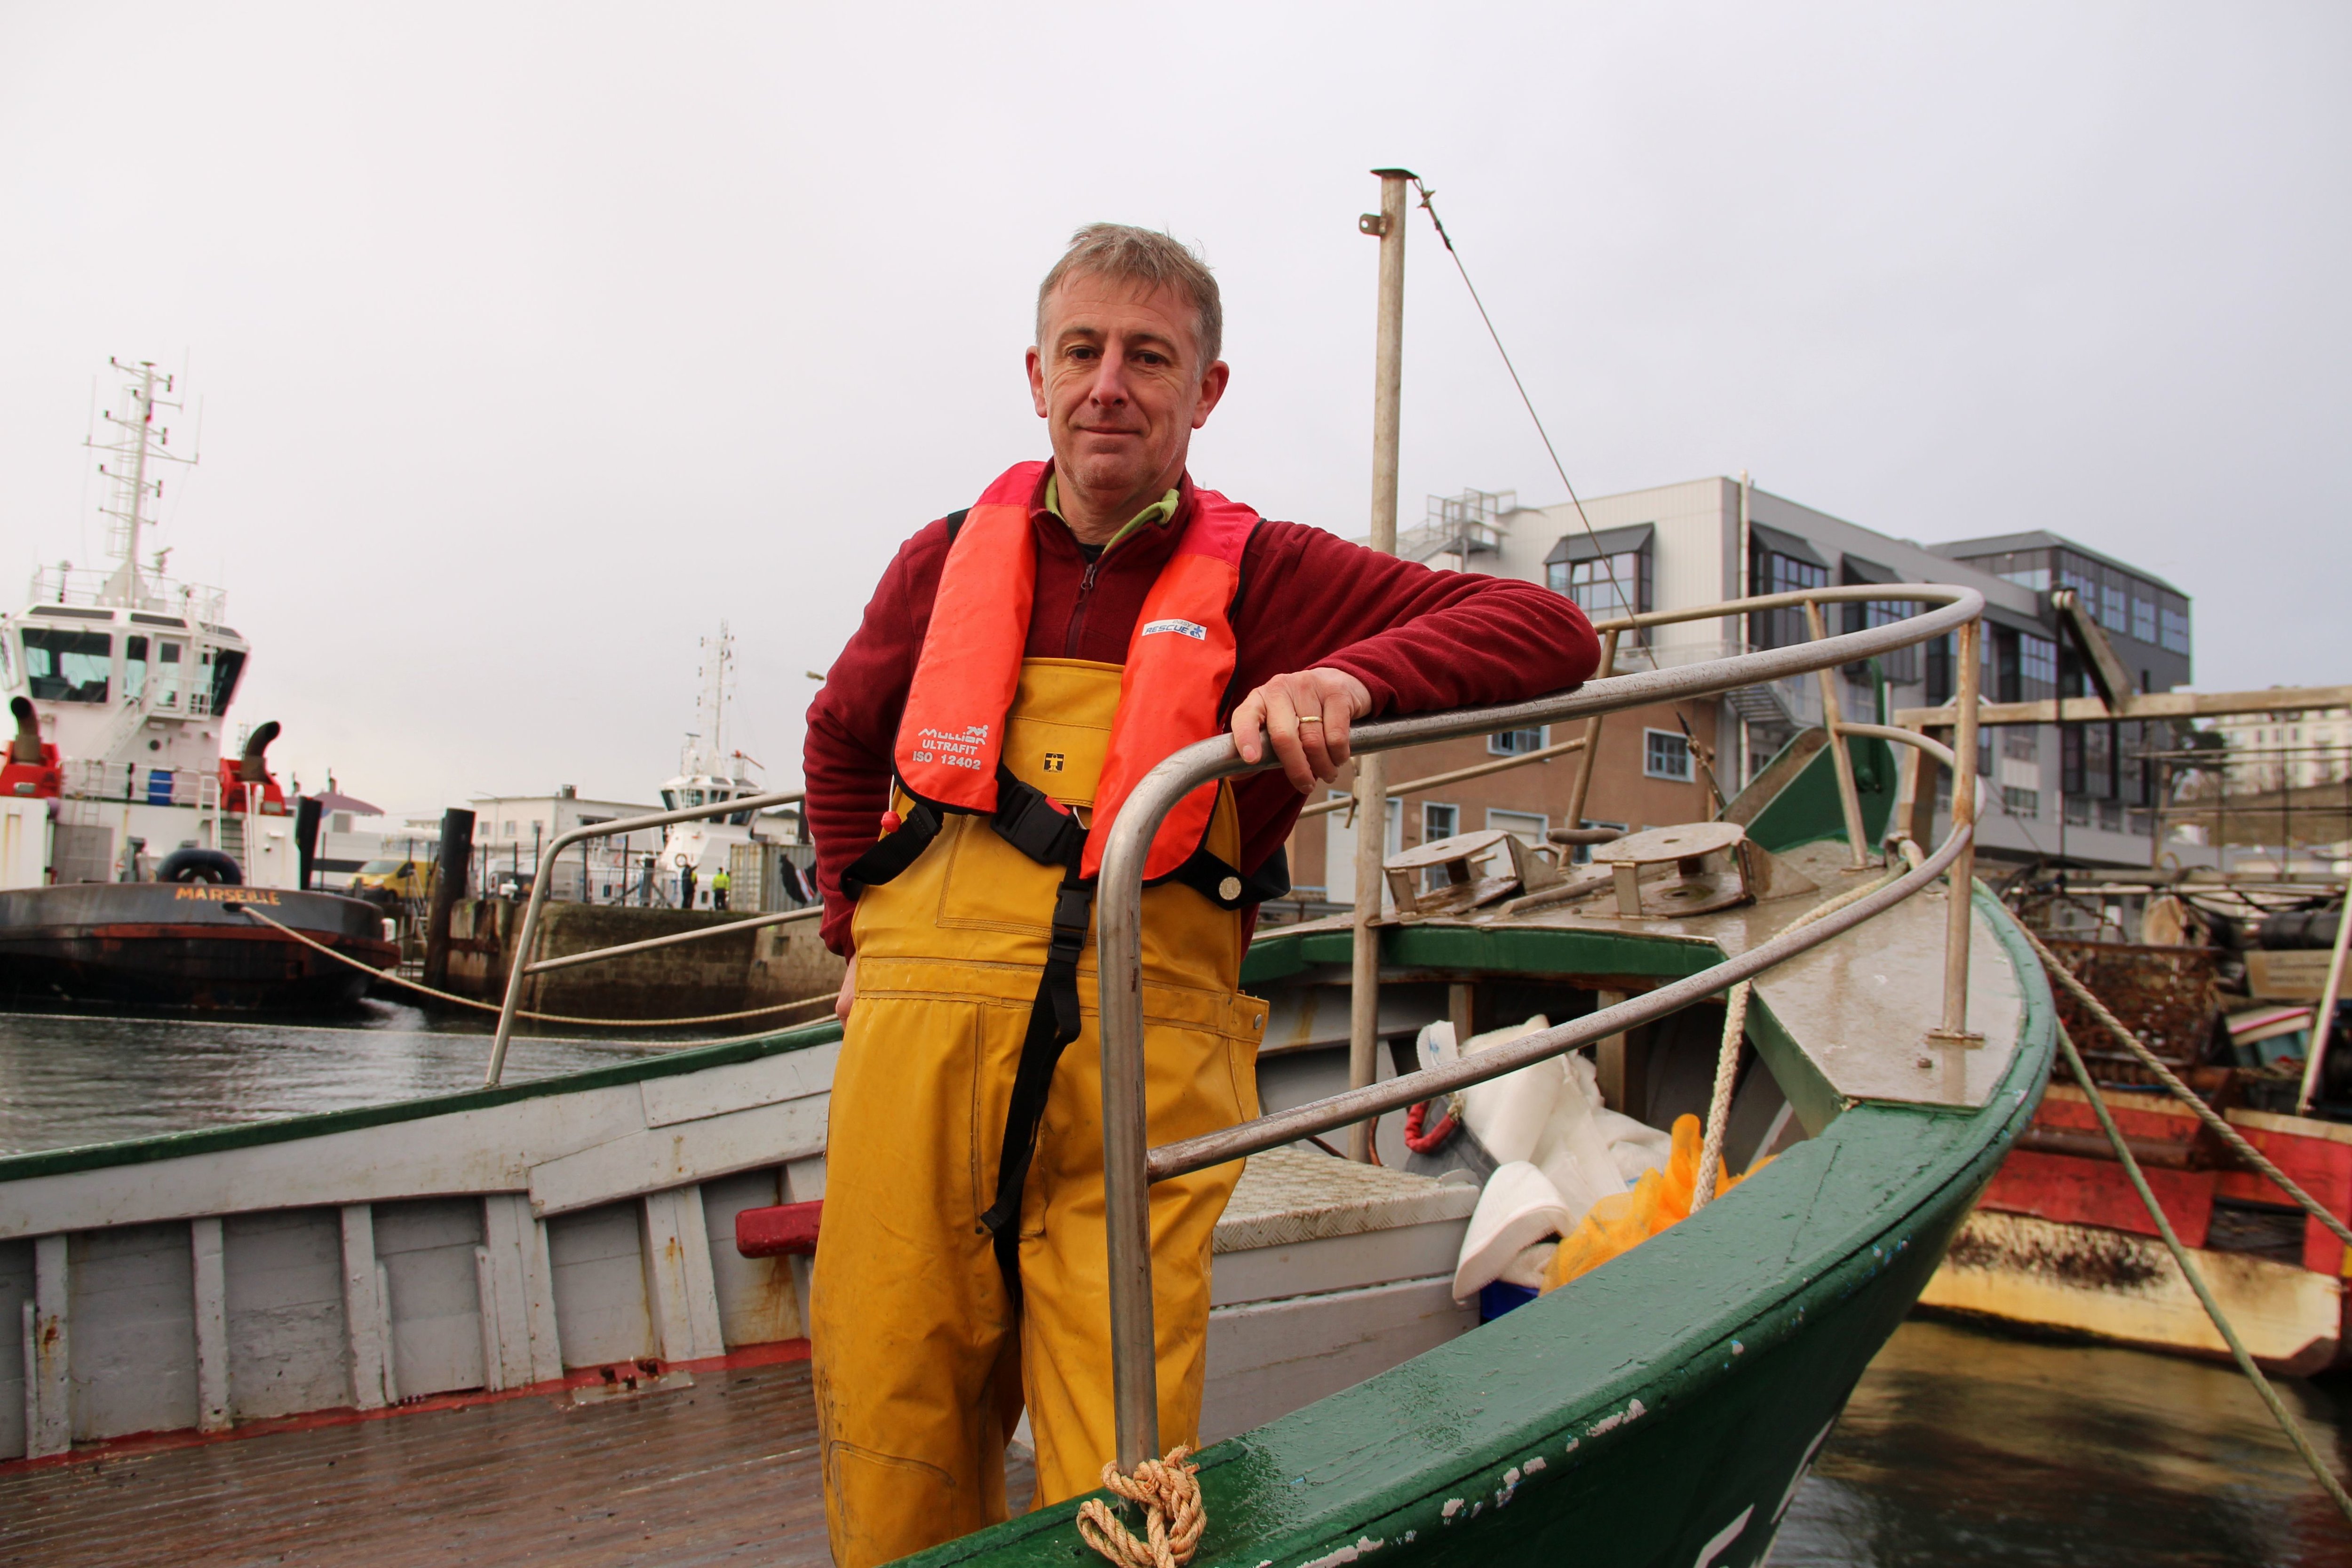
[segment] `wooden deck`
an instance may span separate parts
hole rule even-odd
[[[697,1375],[693,1387],[590,1405],[541,1394],[83,1460],[0,1468],[0,1564],[62,1568],[122,1564],[246,1565],[534,1564],[534,1568],[583,1568],[659,1562],[667,1568],[721,1562],[828,1564],[808,1365],[798,1363]],[[1025,1459],[1009,1479],[1015,1498],[1034,1485]]]

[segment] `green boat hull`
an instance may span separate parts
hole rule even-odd
[[[2055,1046],[2048,986],[2007,914],[1979,889],[1976,898],[2021,980],[2024,1014],[2011,1070],[1984,1107],[1970,1112],[1874,1101],[1853,1104],[1717,1204],[1574,1283],[1376,1377],[1202,1453],[1200,1477],[1209,1521],[1195,1563],[1248,1568],[1318,1568],[1348,1563],[1740,1565],[1762,1562],[1797,1484],[1865,1367],[1915,1302],[1958,1226],[2037,1104]],[[1488,933],[1403,929],[1385,933],[1383,959],[1406,965],[1472,961],[1486,973],[1594,973],[1599,943],[1622,965],[1627,939],[1522,928]],[[908,1559],[919,1563],[1059,1564],[1095,1560],[1075,1532],[1076,1499]],[[1322,934],[1310,952],[1277,940],[1252,955],[1255,981],[1346,953],[1346,937]],[[1638,943],[1678,971],[1702,958],[1672,943]]]

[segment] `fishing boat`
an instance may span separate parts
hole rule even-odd
[[[2050,994],[2013,919],[1970,875],[1969,808],[1937,846],[1901,832],[1951,748],[1834,717],[1778,758],[1714,820],[1600,845],[1591,867],[1510,839],[1425,847],[1387,867],[1393,900],[1354,921],[1269,930],[1250,947],[1243,980],[1270,1009],[1255,1075],[1265,1114],[1192,1144],[1147,1148],[1139,1088],[1139,866],[1160,816],[1197,784],[1243,770],[1225,739],[1177,752],[1128,802],[1111,840],[1085,986],[1100,1003],[1120,1462],[1155,1450],[1144,1196],[1155,1178],[1240,1158],[1248,1165],[1216,1236],[1200,1489],[1208,1520],[1193,1562],[1260,1566],[1387,1561],[1756,1563],[1862,1370],[1913,1303],[2042,1093],[2055,1040]],[[110,1513],[134,1532],[184,1498],[380,1552],[352,1510],[411,1453],[440,1477],[490,1476],[526,1441],[546,1486],[605,1489],[614,1442],[667,1466],[625,1510],[581,1504],[567,1552],[611,1562],[722,1529],[787,1561],[824,1561],[802,1331],[810,1256],[822,1246],[826,1098],[841,1037],[832,1023],[536,1081],[503,1081],[531,1047],[503,1017],[482,1089],[461,1095],[0,1160],[0,1304],[21,1302],[24,1349],[0,1344],[0,1504],[31,1542],[72,1506],[77,1458],[142,1451],[110,1482]],[[1612,1112],[1648,1125],[1704,1112],[1738,1186],[1590,1272],[1517,1304],[1456,1294],[1483,1195],[1475,1172],[1423,1172],[1332,1156],[1319,1134],[1372,1121],[1379,1147],[1422,1105],[1583,1054]],[[1967,589],[1874,585],[1780,595],[1675,613],[1684,619],[1867,595],[1929,605],[1909,620],[1734,658],[1606,678],[1535,703],[1363,725],[1360,752],[1580,718],[1837,667],[1974,623],[1982,600]],[[924,1563],[1074,1562],[1076,1500],[1035,1510],[922,1555]],[[548,1525],[520,1503],[471,1510],[466,1550],[478,1560],[529,1560]],[[347,1496],[313,1479],[367,1434],[379,1466]],[[733,801],[576,829],[551,847],[737,808]],[[1415,1046],[1448,1021],[1463,1045],[1425,1067]],[[515,972],[526,969],[544,889],[533,888]],[[104,1544],[108,1523],[82,1516],[73,1552]],[[443,1538],[429,1512],[402,1527],[419,1545]]]
[[[2346,1016],[2346,883],[2338,871],[2228,864],[2229,772],[2259,762],[2200,746],[2154,754],[2168,779],[2161,807],[2221,842],[2216,866],[2035,867],[2008,879],[2003,895],[2063,969],[2056,1003],[2179,1240],[2255,1362],[2273,1371],[2305,1375],[2352,1363],[2352,1247],[2247,1155],[2252,1149],[2341,1222],[2352,1221],[2352,1019]],[[2231,1352],[2179,1268],[2082,1089],[2056,1084],[1990,1184],[1922,1299],[1935,1311],[2216,1360]],[[2352,687],[2147,694],[2115,688],[2053,702],[1987,705],[1983,723],[2313,717],[2352,702]],[[2117,667],[2095,621],[2076,616],[2086,669]],[[2286,790],[2257,802],[2264,827],[2278,824]],[[1901,721],[1927,726],[1948,715],[1910,710]],[[2195,790],[2171,788],[2174,762]],[[2130,1036],[2117,1038],[2102,1010]]]
[[[230,906],[242,898],[268,905],[280,921],[336,952],[384,968],[397,961],[379,910],[362,901],[306,890],[318,814],[289,804],[267,759],[280,726],[269,721],[231,739],[227,719],[253,649],[226,618],[224,594],[164,577],[169,548],[142,562],[167,465],[180,461],[160,420],[175,384],[151,363],[117,363],[126,379],[100,471],[111,485],[109,568],[37,568],[24,608],[0,615],[0,681],[14,728],[0,771],[0,997],[21,1003],[224,1010],[316,1009],[353,1004],[368,985],[367,973],[240,919]]]

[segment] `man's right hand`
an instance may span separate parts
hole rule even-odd
[[[843,982],[835,1002],[834,1010],[835,1017],[845,1024],[850,1016],[856,994],[856,957],[854,953],[847,962]]]

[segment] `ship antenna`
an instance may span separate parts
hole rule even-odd
[[[174,377],[159,376],[152,361],[131,365],[110,358],[110,366],[135,378],[126,384],[123,413],[106,412],[103,416],[119,432],[105,441],[90,440],[85,444],[108,455],[99,471],[113,481],[112,503],[100,509],[111,519],[107,547],[119,564],[100,593],[102,601],[147,608],[147,585],[139,563],[142,531],[156,521],[148,515],[148,501],[161,495],[163,480],[159,471],[151,478],[151,470],[168,461],[193,466],[197,459],[168,451],[168,430],[156,428],[156,409],[177,409],[184,406],[157,395],[159,382],[165,395],[176,390]]]

